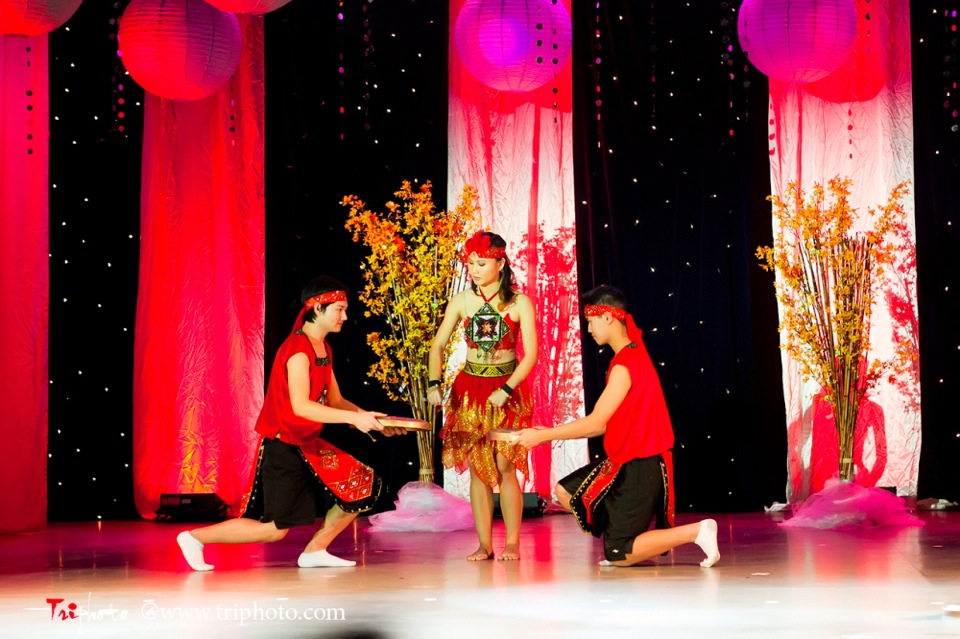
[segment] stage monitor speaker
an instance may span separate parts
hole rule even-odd
[[[523,493],[523,518],[544,516],[547,502],[536,493]],[[494,493],[494,517],[502,518],[500,506],[500,493]]]
[[[163,522],[196,522],[219,521],[225,519],[230,508],[216,493],[197,493],[195,494],[162,494],[160,498],[160,506],[156,512],[156,521]]]

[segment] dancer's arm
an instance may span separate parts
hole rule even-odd
[[[523,359],[519,361],[517,366],[506,383],[511,389],[516,387],[527,378],[532,371],[537,361],[538,355],[538,341],[534,307],[529,297],[518,293],[516,301],[523,347]],[[502,389],[496,389],[490,396],[489,401],[497,406],[502,406],[510,395]]]
[[[362,410],[343,398],[336,381],[335,375],[331,374],[328,396],[329,405],[324,405],[311,400],[309,396],[310,385],[309,372],[310,363],[306,353],[297,352],[287,362],[288,385],[292,409],[295,415],[321,424],[328,423],[347,423],[366,433],[371,430],[383,431],[383,427],[375,417],[384,414]]]
[[[518,431],[518,438],[510,444],[518,444],[528,448],[550,441],[584,438],[598,436],[605,433],[607,423],[625,398],[631,386],[631,381],[628,369],[621,365],[616,365],[610,372],[607,384],[591,413],[584,417],[553,428],[529,428]]]
[[[460,310],[462,305],[463,292],[451,298],[448,302],[444,317],[432,342],[428,358],[428,380],[443,381],[443,354],[448,342],[459,322],[462,315]],[[442,398],[442,393],[439,384],[428,388],[427,396],[428,402],[433,405],[440,405]]]

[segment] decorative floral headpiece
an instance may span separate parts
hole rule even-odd
[[[491,236],[481,231],[476,233],[465,243],[463,252],[461,258],[463,262],[467,262],[469,256],[475,253],[479,258],[496,259],[502,259],[506,258],[506,251],[505,247],[497,247],[491,246]]]

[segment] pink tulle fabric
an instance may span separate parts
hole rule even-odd
[[[470,502],[451,494],[434,484],[422,484],[418,481],[408,483],[399,490],[395,510],[369,516],[370,530],[374,532],[406,532],[410,531],[441,532],[472,529],[474,525]]]
[[[793,517],[781,523],[783,527],[830,529],[885,526],[894,527],[924,526],[924,522],[906,510],[903,499],[884,489],[873,487],[864,487],[852,482],[844,482],[834,478],[827,481],[823,490],[810,496],[807,500],[795,506]]]

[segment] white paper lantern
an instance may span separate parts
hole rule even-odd
[[[523,92],[535,90],[553,79],[567,61],[572,47],[572,34],[570,17],[561,0],[466,0],[458,16],[454,34],[456,50],[465,67],[483,84],[502,91]]]
[[[857,34],[857,15],[853,0],[743,0],[738,19],[738,35],[740,43],[750,62],[765,75],[781,81],[795,83],[809,83],[822,79],[838,68],[850,53]]]

